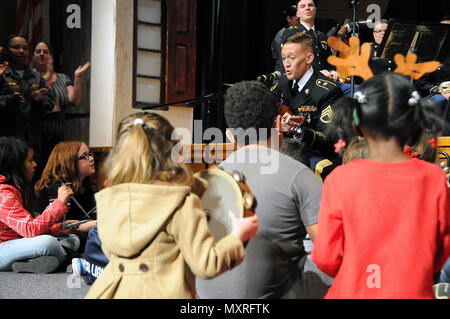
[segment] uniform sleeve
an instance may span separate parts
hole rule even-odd
[[[330,276],[335,277],[340,267],[342,260],[344,242],[344,238],[342,217],[342,213],[336,204],[340,201],[334,197],[336,193],[331,184],[329,179],[327,179],[323,186],[322,198],[319,215],[318,231],[311,254],[312,260],[317,266],[322,271]]]
[[[17,96],[13,95],[11,89],[7,87],[7,82],[3,76],[0,76],[0,114],[4,112],[6,112],[12,108],[16,107],[16,104],[18,100]]]
[[[176,241],[179,245],[183,257],[193,273],[197,276],[204,279],[212,278],[240,264],[244,258],[245,254],[242,242],[235,235],[229,235],[214,244],[214,239],[212,234],[209,229],[205,215],[201,206],[201,202],[197,196],[192,194],[188,196],[184,205],[174,217],[171,229]]]
[[[450,256],[450,188],[446,186],[446,183],[443,183],[441,194],[439,197],[438,207],[439,211],[438,216],[439,223],[438,232],[439,236],[438,240],[437,251],[435,261],[435,272],[439,272],[442,268],[446,261]]]
[[[51,232],[51,227],[57,223],[64,215],[67,211],[66,205],[58,200],[55,201],[47,207],[41,216],[34,218],[31,215],[22,205],[21,196],[17,191],[4,190],[0,196],[0,221],[16,232],[16,233],[25,238],[30,238]]]
[[[324,97],[322,101],[320,101],[318,119],[315,129],[304,127],[304,134],[303,141],[309,145],[314,149],[318,150],[323,154],[335,155],[334,152],[334,141],[331,141],[326,135],[327,127],[331,122],[334,112],[334,108],[333,104],[337,101],[336,100],[343,96],[343,93],[339,86],[336,86]]]

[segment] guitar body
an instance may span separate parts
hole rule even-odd
[[[296,131],[302,126],[306,119],[306,115],[302,114],[294,115],[290,108],[284,105],[282,105],[280,109],[279,113],[282,119],[283,123],[289,126],[289,131]]]

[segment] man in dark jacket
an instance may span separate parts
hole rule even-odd
[[[315,158],[311,158],[311,168],[315,169],[316,164],[325,158],[335,160],[334,145],[335,141],[329,140],[325,134],[327,126],[331,122],[333,115],[333,103],[344,94],[338,84],[321,73],[312,66],[314,58],[313,49],[313,40],[308,34],[302,33],[298,33],[288,38],[283,47],[282,52],[283,62],[286,74],[280,77],[279,81],[270,90],[281,100],[283,105],[287,106],[290,112],[295,115],[300,114],[305,116],[306,120],[296,134],[296,138],[300,139],[309,146],[311,150],[315,153]],[[287,113],[282,116],[282,125],[283,131],[287,132],[290,128],[284,124],[289,115]]]
[[[55,98],[49,91],[48,83],[39,72],[31,70],[28,66],[29,58],[29,48],[27,40],[23,36],[17,35],[12,35],[8,39],[5,50],[9,65],[0,77],[0,116],[1,120],[0,127],[0,136],[10,136],[18,138],[24,141],[34,149],[35,158],[38,165],[36,179],[45,164],[46,159],[42,158],[41,153],[41,124],[44,113],[52,110],[55,104]]]

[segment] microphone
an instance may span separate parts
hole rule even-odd
[[[269,83],[273,81],[281,76],[281,72],[277,71],[274,72],[267,75],[264,75],[258,76],[256,80],[264,84]]]

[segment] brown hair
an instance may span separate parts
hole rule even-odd
[[[58,187],[64,183],[72,183],[71,187],[75,193],[81,190],[82,182],[79,178],[78,163],[78,153],[83,143],[80,141],[65,141],[57,144],[52,151],[40,179],[35,186],[35,193],[38,194],[45,189],[50,189],[54,187]]]
[[[284,43],[284,45],[290,43],[296,43],[301,44],[304,48],[309,50],[313,50],[313,40],[311,36],[304,31],[300,32],[298,32],[288,37]]]

